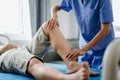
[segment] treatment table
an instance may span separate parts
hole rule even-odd
[[[0,80],[36,80],[34,78],[22,75],[17,74],[5,73],[0,73]],[[59,64],[49,63],[45,63],[45,65],[54,67],[64,73],[66,73],[66,66],[63,64]],[[101,80],[100,77],[101,79],[101,74],[98,76],[92,76],[91,75],[90,80]],[[96,69],[92,69],[90,70],[96,71],[101,73],[101,71]]]

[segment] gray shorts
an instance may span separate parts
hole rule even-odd
[[[29,44],[24,47],[15,49],[11,51],[4,55],[4,52],[0,57],[0,70],[5,71],[3,72],[8,72],[22,74],[26,75],[26,72],[28,64],[31,58],[35,57],[38,58],[40,54],[41,54],[43,50],[47,48],[50,44],[48,38],[43,32],[42,27],[37,31],[37,32],[33,38],[33,39]],[[40,60],[41,62],[43,61],[41,60]]]
[[[26,71],[28,66],[28,64],[31,58],[36,57],[34,55],[28,52],[26,48],[18,48],[20,49],[15,49],[9,52],[4,58],[2,62],[2,63],[1,67],[2,71],[6,72],[15,73],[22,74],[26,75]]]

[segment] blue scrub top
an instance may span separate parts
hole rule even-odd
[[[101,28],[101,23],[105,23],[109,22],[111,23],[110,26],[110,33],[101,41],[99,41],[101,42],[92,49],[94,50],[98,50],[105,49],[107,46],[115,37],[113,29],[113,25],[112,24],[113,20],[113,16],[111,4],[110,0],[84,0],[83,4],[82,1],[83,0],[60,0],[60,3],[59,1],[58,6],[59,8],[64,10],[68,12],[71,10],[73,10],[74,14],[78,24],[80,31],[80,36],[79,47],[81,48],[89,42],[98,32]]]

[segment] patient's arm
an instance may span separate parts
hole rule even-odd
[[[14,48],[17,48],[17,46],[12,44],[7,44],[0,49],[0,54],[2,54],[7,51]]]

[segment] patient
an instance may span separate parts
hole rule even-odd
[[[37,80],[88,80],[89,76],[89,68],[87,63],[82,63],[84,64],[80,66],[80,65],[78,66],[77,62],[73,61],[69,61],[65,58],[65,54],[70,50],[69,46],[64,37],[60,31],[58,26],[53,19],[51,19],[44,24],[40,28],[33,38],[33,40],[27,45],[21,48],[17,46],[12,44],[8,44],[1,48],[0,51],[0,71],[14,73],[22,74],[23,75],[32,76]],[[49,46],[49,44],[50,42],[54,50],[58,52],[61,57],[62,57],[65,62],[67,66],[68,72],[72,73],[70,74],[64,74],[56,69],[48,66],[44,65],[43,61],[39,58],[38,58],[40,54],[45,48]],[[53,27],[52,28],[52,29],[49,28]]]

